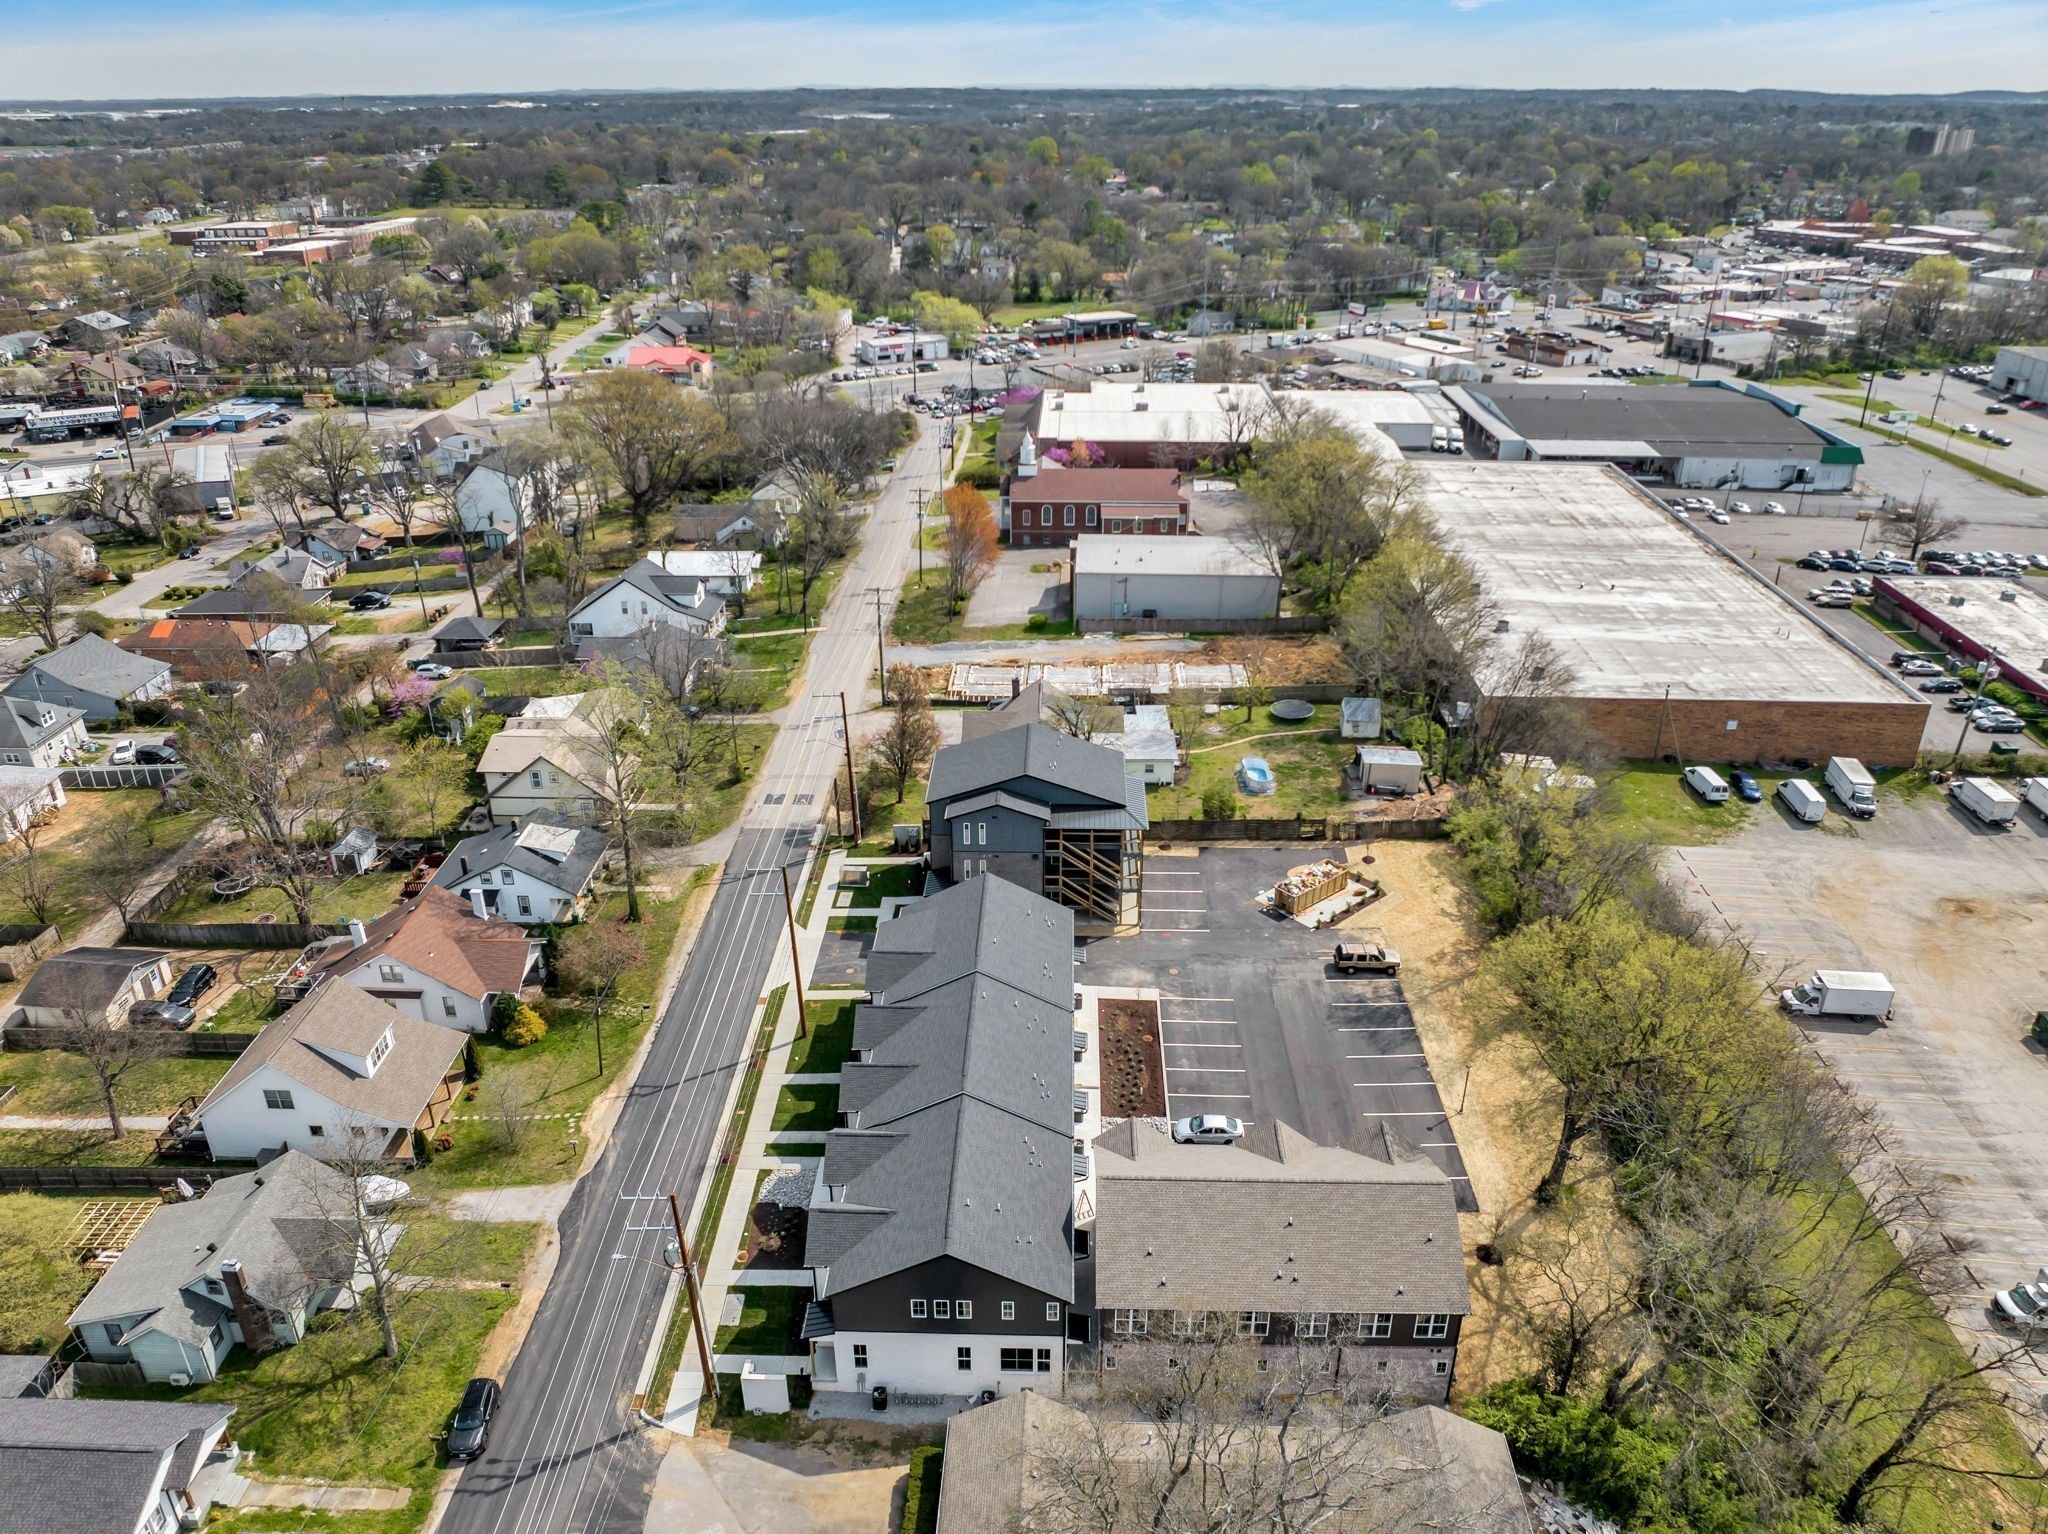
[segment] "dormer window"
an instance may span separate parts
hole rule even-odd
[[[387,1029],[368,1054],[366,1062],[368,1071],[373,1073],[382,1061],[389,1055],[392,1047],[392,1033]]]

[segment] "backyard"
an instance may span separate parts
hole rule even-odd
[[[35,870],[34,876],[46,881],[50,889],[49,918],[69,937],[83,921],[108,906],[101,867],[93,855],[92,839],[101,835],[143,840],[169,856],[188,841],[207,820],[201,811],[165,812],[156,790],[140,788],[71,793],[55,820],[36,837],[33,854],[24,854],[17,842],[13,855],[0,864],[0,923],[26,923],[34,920],[20,893],[20,879],[31,870],[14,866],[26,855],[48,866]]]
[[[1238,710],[1230,710],[1208,721],[1196,743],[1187,749],[1188,765],[1185,783],[1147,789],[1148,808],[1154,819],[1201,817],[1204,795],[1221,791],[1230,795],[1234,817],[1267,819],[1338,814],[1347,808],[1342,774],[1355,745],[1332,730],[1313,721],[1291,729],[1262,716],[1247,725]],[[1272,769],[1276,791],[1265,795],[1243,794],[1236,777],[1239,764],[1247,755],[1261,757]]]

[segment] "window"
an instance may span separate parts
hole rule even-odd
[[[972,1348],[963,1346],[956,1349],[956,1365],[958,1370],[962,1372],[970,1372],[973,1367]]]
[[[290,1111],[294,1106],[293,1096],[289,1090],[279,1089],[264,1089],[263,1094],[266,1109]]]
[[[1448,1360],[1433,1360],[1432,1371],[1436,1377],[1447,1377],[1450,1365]]]
[[[309,1135],[318,1139],[325,1136],[324,1125],[308,1125]]]
[[[1001,1304],[1001,1319],[1005,1321],[1014,1321],[1016,1317],[1016,1306],[1014,1301],[1004,1300]]]
[[[1091,1253],[1091,1231],[1084,1229],[1074,1231],[1074,1254],[1077,1259],[1087,1259]]]
[[[1046,1320],[1050,1322],[1057,1322],[1060,1318],[1060,1304],[1056,1300],[1047,1302],[1045,1309]]]
[[[949,1301],[944,1299],[938,1299],[933,1301],[931,1306],[932,1318],[942,1320],[951,1319],[951,1305]]]
[[[987,833],[988,827],[986,822],[977,822],[977,844],[983,846],[987,846]]]
[[[480,883],[487,888],[493,884],[493,877],[490,872],[486,871],[480,875]]]
[[[1036,1352],[1036,1372],[1046,1374],[1051,1372],[1051,1348],[1039,1348]]]
[[[456,1016],[458,1011],[456,1000],[453,996],[443,994],[442,1001],[444,1016],[452,1018]]]
[[[1064,508],[1064,526],[1071,528],[1076,525],[1076,507],[1067,504]]]
[[[1186,1310],[1176,1310],[1172,1312],[1171,1327],[1174,1336],[1191,1336],[1195,1329],[1196,1320],[1199,1313]]]
[[[1447,1315],[1430,1314],[1415,1317],[1414,1335],[1417,1340],[1439,1340],[1448,1338],[1451,1318]]]
[[[391,1037],[388,1032],[374,1045],[367,1058],[367,1065],[373,1071],[389,1053],[391,1048]]]
[[[522,916],[530,916],[532,913],[530,897],[522,893],[517,896],[518,913]]]
[[[910,1314],[913,1319],[924,1319],[927,1315],[927,1302],[920,1298],[910,1299]]]
[[[1268,1336],[1270,1329],[1270,1313],[1259,1311],[1246,1311],[1239,1314],[1239,1335],[1263,1337]]]
[[[1358,1337],[1367,1340],[1384,1340],[1391,1337],[1393,1317],[1389,1314],[1360,1314],[1358,1321]]]
[[[386,983],[401,983],[406,978],[402,966],[394,964],[380,964],[378,968],[378,976],[380,981]]]
[[[1085,513],[1085,525],[1092,528],[1098,525],[1098,508],[1094,506],[1088,506]]]
[[[530,772],[530,782],[532,787],[537,789],[541,787],[542,783],[542,778],[540,770],[535,769]]]
[[[1104,1355],[1102,1361],[1102,1367],[1106,1370],[1115,1370],[1118,1365],[1117,1355],[1112,1352]]]
[[[5,753],[4,758],[5,763],[11,765],[20,764],[22,760],[21,755],[17,752],[9,752]]]
[[[1327,1313],[1302,1313],[1297,1315],[1295,1328],[1296,1336],[1304,1338],[1326,1338],[1329,1331],[1329,1317]]]
[[[999,1350],[999,1371],[1009,1373],[1032,1372],[1032,1349],[1025,1347],[1004,1347]]]
[[[1135,1309],[1118,1309],[1113,1312],[1112,1330],[1121,1335],[1134,1336],[1146,1336],[1148,1329],[1148,1319],[1146,1313]]]
[[[1111,519],[1108,524],[1108,531],[1112,534],[1118,534],[1123,533],[1125,529],[1125,525],[1123,519]]]
[[[955,1302],[955,1317],[959,1320],[971,1320],[973,1313],[972,1301],[963,1299]]]
[[[854,1344],[852,1349],[853,1357],[853,1366],[858,1370],[865,1370],[868,1366],[868,1349],[866,1344]]]

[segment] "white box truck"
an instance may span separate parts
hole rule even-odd
[[[1801,984],[1781,993],[1780,1006],[1794,1015],[1812,1017],[1860,1017],[1890,1020],[1895,993],[1888,979],[1880,972],[1818,971]]]
[[[2025,804],[2043,816],[2048,818],[2048,777],[2037,777],[2024,778],[2020,785],[2020,796]]]
[[[1950,788],[1953,799],[1984,824],[2001,828],[2009,826],[2017,817],[2020,800],[1997,782],[1980,776],[1957,779]]]
[[[1824,796],[1810,783],[1800,778],[1788,778],[1779,785],[1777,796],[1796,819],[1811,824],[1822,822],[1826,813]]]
[[[1825,783],[1849,815],[1859,818],[1873,818],[1875,814],[1875,779],[1858,759],[1838,756],[1829,759],[1824,776]]]

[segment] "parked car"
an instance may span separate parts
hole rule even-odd
[[[1961,692],[1963,684],[1957,678],[1942,676],[1936,676],[1920,682],[1917,687],[1921,692],[1931,694],[1950,694]]]
[[[345,776],[356,777],[370,777],[379,775],[390,770],[390,762],[386,759],[378,757],[367,757],[353,760],[345,764],[342,770]]]
[[[453,668],[441,663],[423,659],[412,662],[411,669],[416,676],[431,680],[444,680],[454,676]]]
[[[349,599],[348,606],[351,610],[362,611],[384,609],[391,606],[392,600],[390,594],[376,590],[367,590]]]
[[[1801,558],[1795,562],[1797,568],[1815,571],[1825,571],[1831,568],[1831,562],[1827,558],[1809,555]]]
[[[218,980],[218,972],[214,966],[202,961],[194,964],[184,971],[163,998],[166,1001],[194,1008],[214,986]]]
[[[1390,947],[1377,934],[1361,934],[1353,938],[1341,941],[1335,946],[1332,966],[1340,973],[1375,973],[1387,975],[1399,974],[1402,960],[1398,951]]]
[[[135,741],[125,739],[115,743],[108,758],[107,765],[114,766],[132,765],[136,762],[137,750]]]
[[[278,432],[264,436],[261,440],[262,445],[269,446],[276,446],[288,443],[291,439],[290,434],[285,432]]]
[[[446,1442],[447,1458],[452,1462],[467,1462],[480,1456],[488,1442],[489,1424],[499,1400],[500,1387],[494,1379],[479,1377],[469,1383],[450,1421]]]
[[[1242,1121],[1232,1116],[1217,1114],[1203,1114],[1175,1121],[1171,1134],[1176,1142],[1186,1144],[1233,1144],[1242,1138],[1245,1129]]]
[[[1761,789],[1755,777],[1746,771],[1732,767],[1729,774],[1729,784],[1737,798],[1749,803],[1760,803],[1763,797]]]
[[[1764,502],[1764,512],[1769,515],[1787,515],[1787,510],[1783,504],[1774,500]]]
[[[135,751],[135,762],[139,765],[178,765],[183,760],[174,746],[167,743],[162,745],[138,745]]]
[[[1921,677],[1934,677],[1943,675],[1943,669],[1939,664],[1916,656],[1910,659],[1898,663],[1898,669],[1902,675]]]
[[[2026,1330],[2048,1327],[2048,1269],[2040,1269],[2034,1282],[2014,1285],[2011,1289],[1997,1292],[1993,1297],[1993,1304],[2000,1317],[2010,1324]]]
[[[1727,509],[1735,514],[1752,514],[1753,508],[1745,501],[1736,500],[1729,503]]]

